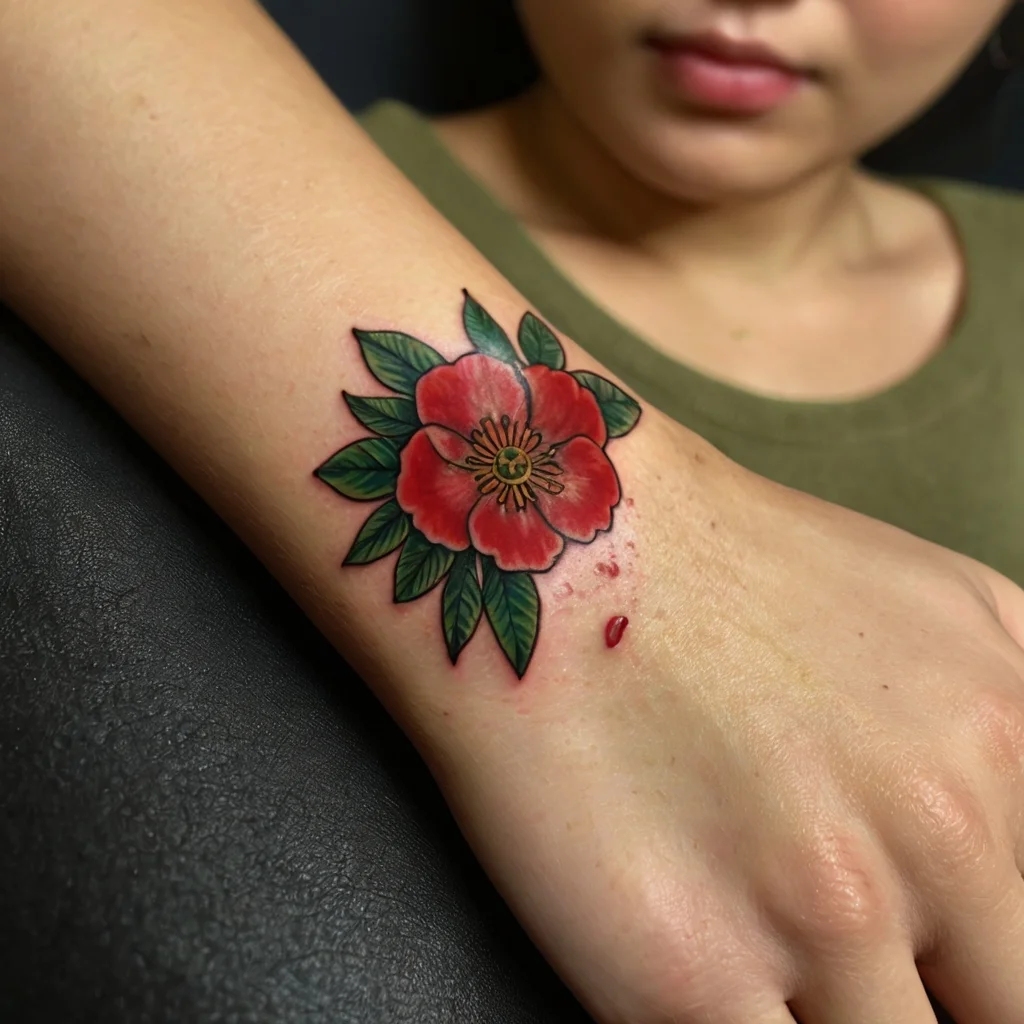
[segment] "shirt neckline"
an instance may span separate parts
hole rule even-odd
[[[911,179],[902,183],[928,197],[945,214],[958,241],[964,262],[965,276],[961,308],[943,346],[911,374],[887,388],[867,397],[838,401],[806,401],[768,397],[711,377],[671,357],[615,318],[547,256],[512,213],[456,158],[427,119],[404,104],[387,102],[385,109],[418,137],[417,161],[429,160],[435,181],[452,183],[443,191],[468,209],[466,227],[485,222],[490,242],[485,257],[561,329],[571,323],[573,339],[648,401],[688,422],[703,420],[736,433],[809,446],[856,440],[864,435],[900,433],[923,428],[982,392],[995,364],[988,343],[997,325],[988,322],[990,309],[999,308],[994,273],[986,273],[984,237],[978,224],[958,211],[954,185],[934,179]]]

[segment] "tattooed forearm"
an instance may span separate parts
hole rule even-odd
[[[466,292],[462,319],[473,351],[450,362],[425,343],[401,332],[354,330],[364,361],[375,378],[395,395],[367,397],[343,395],[350,411],[373,435],[342,448],[315,471],[318,478],[349,500],[382,501],[361,527],[344,561],[345,566],[367,565],[398,551],[394,579],[394,602],[416,601],[444,581],[441,603],[442,633],[453,665],[484,616],[519,679],[525,674],[538,638],[541,607],[532,574],[551,571],[569,543],[588,544],[611,527],[622,489],[606,449],[609,440],[629,434],[640,418],[640,404],[611,382],[588,371],[566,372],[564,351],[555,334],[531,312],[519,322],[518,351],[502,327]]]

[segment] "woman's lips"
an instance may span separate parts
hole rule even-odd
[[[762,44],[738,42],[718,35],[694,36],[649,39],[649,46],[658,54],[664,76],[672,87],[693,105],[709,110],[738,115],[754,115],[767,113],[784,103],[809,80],[809,73],[794,67]]]

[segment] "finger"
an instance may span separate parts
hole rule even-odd
[[[937,1018],[923,984],[909,944],[888,943],[867,953],[859,953],[850,958],[834,957],[809,983],[802,985],[799,995],[789,1003],[800,1024],[936,1024]]]
[[[960,901],[957,911],[940,922],[941,934],[935,947],[919,963],[920,974],[936,997],[955,1019],[973,1024],[1002,1024],[1020,1020],[1024,1001],[1024,882],[1015,863],[1004,857],[1005,869],[995,873],[994,888]]]

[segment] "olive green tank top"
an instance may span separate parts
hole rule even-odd
[[[425,118],[404,105],[384,101],[362,116],[363,126],[392,161],[424,195],[531,303],[538,313],[584,348],[649,402],[701,435],[732,459],[762,475],[890,523],[986,563],[1024,586],[1024,196],[953,182],[916,182],[947,214],[958,232],[967,267],[967,290],[962,310],[945,347],[909,378],[883,392],[859,401],[811,402],[772,399],[714,380],[669,357],[620,323],[553,264],[512,215],[453,157]]]

